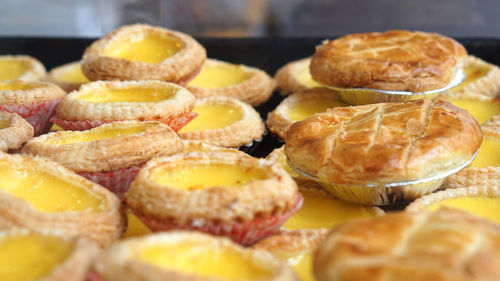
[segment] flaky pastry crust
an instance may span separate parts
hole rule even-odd
[[[78,212],[72,211],[53,213],[42,212],[37,210],[28,202],[23,199],[15,197],[5,192],[0,191],[0,229],[24,228],[36,231],[42,231],[55,230],[59,232],[63,235],[82,236],[97,242],[100,246],[105,247],[109,245],[123,234],[125,224],[121,209],[120,202],[115,195],[103,187],[88,180],[76,174],[53,161],[43,158],[12,155],[0,153],[0,161],[7,161],[28,166],[34,166],[45,171],[50,174],[87,187],[101,196],[107,207],[107,210],[102,212],[88,212],[84,211]]]
[[[17,149],[21,147],[26,141],[34,136],[34,130],[32,126],[26,121],[16,113],[11,113],[0,111],[0,120],[4,120],[10,123],[9,127],[0,129],[0,151],[5,151],[13,149]]]
[[[470,160],[482,142],[481,129],[475,118],[465,111],[445,101],[439,99],[433,101],[422,99],[408,102],[386,103],[358,106],[333,108],[292,125],[286,135],[285,153],[296,168],[319,178],[322,182],[346,184],[381,184],[393,182],[404,182],[427,178],[450,170]]]
[[[494,116],[484,123],[482,125],[482,130],[484,135],[488,136],[488,135],[493,137],[500,138],[500,115],[495,115],[497,116]]]
[[[157,156],[164,156],[176,153],[182,151],[182,144],[180,139],[176,133],[168,126],[159,122],[119,121],[105,124],[92,129],[88,132],[98,131],[120,127],[134,126],[141,125],[148,126],[144,132],[119,136],[86,142],[79,142],[60,145],[52,144],[46,142],[67,136],[77,136],[86,133],[78,131],[64,131],[54,132],[31,139],[22,149],[22,153],[34,156],[43,156],[59,163],[67,168],[76,172],[98,172],[113,171],[128,167],[142,164]]]
[[[31,81],[37,81],[41,79],[46,74],[46,70],[44,66],[40,61],[33,57],[26,55],[0,55],[0,60],[17,60],[22,62],[28,66],[28,70],[19,77],[16,78],[16,80]]]
[[[136,25],[123,26],[91,44],[84,52],[82,60],[82,69],[84,74],[92,81],[99,80],[157,80],[171,82],[178,84],[185,84],[193,78],[200,70],[206,58],[206,51],[194,38],[189,35],[175,31],[143,24],[134,24]],[[176,53],[157,64],[133,61],[122,58],[109,57],[103,53],[104,48],[109,44],[123,36],[134,34],[149,34],[147,33],[157,34],[163,36],[179,38],[183,42],[184,47]]]
[[[331,41],[326,41],[316,48],[316,52],[312,58],[310,66],[311,76],[317,81],[325,85],[342,88],[353,88],[357,87],[400,91],[421,92],[429,90],[443,88],[451,81],[455,74],[456,68],[460,66],[467,53],[464,47],[455,40],[435,33],[413,32],[402,30],[392,30],[383,33],[373,32],[346,35]]]
[[[81,85],[80,83],[75,83],[67,81],[60,77],[64,74],[64,73],[74,68],[75,67],[81,67],[81,62],[79,61],[76,61],[61,65],[50,70],[47,74],[43,79],[43,80],[57,85],[67,92],[68,93],[79,89]]]
[[[186,152],[201,151],[216,151],[214,152],[220,151],[240,154],[241,155],[251,157],[251,156],[244,152],[234,148],[223,147],[205,143],[205,142],[197,140],[190,140],[182,139],[181,141],[183,146],[182,151],[183,152],[188,153]]]
[[[260,241],[251,247],[255,249],[264,250],[269,252],[278,258],[285,258],[304,252],[311,252],[319,245],[326,235],[328,231],[327,229],[304,229],[292,231],[282,228],[279,232]]]
[[[136,258],[136,252],[139,251],[141,246],[152,245],[156,243],[186,243],[192,241],[198,245],[201,243],[205,244],[207,248],[211,247],[218,248],[230,248],[250,258],[255,264],[272,272],[272,277],[269,281],[292,281],[297,280],[291,269],[285,265],[279,262],[267,252],[263,251],[245,248],[238,245],[226,238],[215,237],[197,232],[172,231],[168,232],[144,236],[139,238],[127,239],[115,244],[106,251],[96,263],[95,267],[97,272],[106,280],[113,280],[156,281],[166,280],[181,281],[208,281],[223,280],[219,279],[185,274],[160,268],[142,261]]]
[[[265,131],[264,124],[258,112],[250,105],[233,98],[221,96],[219,97],[210,97],[197,99],[196,104],[200,106],[221,105],[226,105],[233,106],[242,113],[242,118],[229,126],[223,128],[186,132],[180,132],[179,135],[182,139],[199,140],[209,144],[227,147],[238,147],[252,143],[252,141],[260,139]]]
[[[45,82],[29,82],[17,80],[8,81],[0,82],[0,85],[12,86],[21,85],[27,85],[33,88],[26,89],[4,90],[0,90],[0,105],[26,104],[30,104],[40,102],[55,100],[62,98],[66,95],[66,92],[59,87],[53,84]]]
[[[302,102],[316,99],[321,100],[332,99],[330,100],[340,101],[336,93],[332,90],[324,88],[313,88],[301,92],[295,93],[286,98],[272,111],[268,113],[266,123],[267,126],[271,132],[277,135],[282,139],[284,139],[286,133],[289,128],[295,121],[289,118],[287,114],[287,111],[289,107]]]
[[[215,220],[227,223],[231,223],[235,221],[250,221],[257,216],[262,217],[284,213],[294,208],[299,195],[295,183],[281,166],[269,161],[241,155],[236,153],[224,152],[191,152],[189,153],[181,153],[167,157],[158,157],[148,162],[141,170],[126,195],[128,205],[136,212],[147,218],[171,222],[180,225],[198,220],[205,221],[211,221]],[[262,168],[269,171],[268,178],[261,180],[255,180],[237,188],[221,186],[196,190],[183,190],[172,187],[165,186],[153,181],[151,171],[156,167],[163,167],[173,169],[181,165],[189,165],[190,162],[211,164],[220,163],[235,165],[251,168]]]
[[[401,212],[375,218],[349,221],[332,230],[318,248],[314,260],[314,272],[318,281],[340,281],[344,280],[355,281],[359,280],[386,281],[413,280],[496,280],[500,278],[500,271],[498,267],[500,260],[500,254],[497,250],[500,245],[500,229],[499,225],[466,212],[445,208],[435,212]]]
[[[309,72],[309,66],[311,61],[310,57],[290,62],[281,67],[275,74],[274,79],[277,85],[277,89],[281,95],[288,95],[292,94],[306,90],[310,88],[309,86],[302,83],[297,76],[301,70],[305,68]]]
[[[207,88],[187,84],[187,88],[198,98],[204,98],[216,96],[224,96],[234,98],[250,104],[254,106],[260,105],[268,100],[272,94],[276,86],[274,80],[265,72],[257,68],[244,65],[241,64],[237,65],[222,61],[213,59],[207,59],[204,64],[213,66],[220,65],[231,65],[240,68],[246,72],[252,74],[249,78],[238,84],[221,87]]]
[[[190,112],[195,104],[195,97],[188,91],[182,87],[172,83],[149,80],[144,81],[98,81],[82,85],[79,91],[75,91],[66,96],[57,107],[56,114],[59,118],[66,120],[97,120],[108,121],[131,120],[153,120],[181,115]],[[78,96],[104,88],[121,89],[126,89],[132,87],[143,88],[171,89],[175,93],[168,99],[153,103],[139,102],[106,102],[98,103],[86,101],[78,98]]]

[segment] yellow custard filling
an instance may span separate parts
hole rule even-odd
[[[490,70],[491,69],[487,66],[468,66],[463,68],[466,76],[466,79],[458,86],[452,89],[452,91],[457,91],[461,89],[465,86],[486,75]]]
[[[104,88],[87,92],[79,95],[78,98],[85,101],[97,103],[101,103],[126,102],[135,103],[158,102],[171,98],[174,94],[174,89],[165,89],[143,88],[138,88],[125,88],[121,89],[115,88]]]
[[[500,115],[500,99],[494,99],[490,101],[483,101],[464,99],[460,99],[446,98],[446,100],[450,102],[456,106],[461,108],[467,111],[478,120],[479,123],[482,124],[493,116],[496,115]]]
[[[372,217],[374,214],[366,207],[345,202],[335,199],[328,198],[318,195],[309,195],[305,194],[303,205],[290,219],[288,219],[283,226],[291,230],[306,229],[328,228],[329,229],[341,223],[350,219],[364,217]]]
[[[206,130],[212,130],[226,127],[231,125],[242,119],[243,114],[239,108],[231,105],[211,104],[213,105],[204,105],[196,106],[192,111],[198,113],[198,117],[194,119],[181,129],[179,133]]]
[[[39,87],[39,85],[35,83],[26,82],[18,80],[14,80],[16,81],[2,82],[0,82],[0,90],[28,90],[33,89]]]
[[[58,125],[57,124],[53,124],[50,129],[50,132],[64,131],[64,129]]]
[[[30,203],[36,210],[43,212],[54,213],[68,211],[89,211],[96,212],[105,211],[107,207],[101,196],[87,187],[63,179],[57,176],[44,171],[42,167],[38,166],[28,167],[20,164],[3,161],[0,164],[0,190],[8,193],[15,197],[23,199]]]
[[[152,170],[152,179],[159,184],[185,190],[194,190],[208,188],[217,186],[236,187],[244,185],[255,180],[262,180],[268,178],[268,172],[261,168],[244,167],[232,164],[215,163],[213,164],[201,164],[194,161],[188,164],[179,164],[175,168],[171,167],[166,168],[161,166]]]
[[[435,211],[444,206],[454,208],[461,209],[475,214],[494,221],[500,224],[500,198],[476,197],[463,197],[459,198],[453,198],[445,199],[425,207],[430,210]]]
[[[93,129],[85,131],[65,131],[59,135],[48,138],[45,142],[46,144],[55,145],[61,145],[77,143],[86,142],[96,141],[104,139],[114,138],[126,135],[137,134],[145,132],[147,128],[153,126],[149,124],[137,124],[133,125],[127,124],[128,125],[121,124],[108,127],[100,127]]]
[[[30,66],[29,65],[26,61],[14,59],[0,59],[0,80],[13,80],[18,78],[22,76],[25,72],[29,70]]]
[[[253,76],[253,73],[248,72],[244,70],[241,66],[228,64],[215,64],[213,65],[207,64],[202,67],[201,71],[188,85],[191,86],[206,88],[213,88],[230,86],[239,84]]]
[[[4,129],[10,127],[11,123],[11,120],[9,119],[1,119],[0,122],[0,129]]]
[[[324,99],[325,100],[317,99],[313,99],[311,100],[307,100],[301,101],[292,105],[287,108],[286,114],[291,120],[296,121],[300,121],[305,119],[316,113],[325,112],[328,108],[339,107],[344,107],[349,105],[340,101]]]
[[[164,269],[181,273],[183,274],[225,280],[269,280],[272,276],[272,272],[260,266],[253,261],[250,256],[231,248],[220,245],[212,245],[192,240],[188,242],[166,243],[161,243],[145,246],[139,251],[138,258],[144,261]]]
[[[133,213],[130,209],[127,209],[127,229],[122,238],[126,238],[133,237],[142,236],[148,234],[153,232],[140,220]]]
[[[0,280],[7,281],[25,281],[38,280],[50,274],[54,268],[65,261],[70,255],[73,248],[72,244],[60,238],[51,236],[36,235],[30,234],[31,235],[5,236],[0,238]]]
[[[90,81],[83,73],[80,64],[75,63],[69,66],[61,73],[60,78],[61,80],[66,82],[78,84],[82,84],[90,82]]]
[[[302,63],[295,68],[296,74],[295,72],[296,77],[300,83],[309,88],[320,87],[321,87],[321,84],[320,84],[313,79],[310,73],[309,68],[309,64],[307,63]]]
[[[486,166],[500,167],[500,139],[489,136],[484,136],[479,152],[477,156],[472,163],[472,167],[488,167]]]
[[[153,64],[157,64],[174,55],[182,49],[184,48],[184,44],[181,39],[173,36],[162,36],[157,34],[147,33],[132,33],[115,39],[108,43],[104,49],[104,54],[110,57],[121,58],[126,59],[131,61],[142,62]]]

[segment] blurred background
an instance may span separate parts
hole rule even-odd
[[[397,28],[415,30],[433,31],[456,37],[491,37],[500,38],[500,0],[116,0],[0,0],[2,4],[0,12],[0,36],[98,37],[102,36],[120,25],[142,22],[186,32],[199,37],[261,37],[265,36],[294,37],[331,37],[354,32],[380,31]]]

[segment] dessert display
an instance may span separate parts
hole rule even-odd
[[[292,125],[286,135],[285,153],[292,166],[303,174],[322,183],[324,188],[335,197],[351,202],[372,205],[385,205],[414,199],[437,189],[446,176],[455,173],[469,164],[475,155],[482,141],[481,128],[475,119],[467,112],[439,99],[434,101],[422,99],[408,102],[384,103],[359,106],[333,108]]]
[[[56,107],[61,100],[66,94],[62,89],[55,85],[42,82],[29,82],[18,80],[0,82],[0,111],[4,111],[16,113],[25,119],[34,129],[34,134],[39,135],[48,131],[51,125],[48,120],[55,114]]]
[[[411,276],[413,280],[496,280],[500,278],[500,272],[497,266],[500,262],[500,256],[497,249],[500,245],[500,227],[494,223],[463,211],[443,208],[436,212],[400,212],[374,218],[350,221],[332,230],[318,247],[314,257],[314,272],[318,281],[371,280],[398,281]]]
[[[193,112],[199,115],[179,131],[179,135],[182,139],[197,140],[210,144],[227,147],[237,147],[249,144],[253,141],[261,138],[265,131],[264,124],[261,119],[259,114],[254,108],[247,104],[236,99],[227,97],[210,97],[206,98],[201,98],[197,99]]]
[[[167,157],[159,157],[150,161],[142,168],[126,194],[127,203],[138,217],[150,228],[155,231],[174,229],[196,230],[228,237],[241,244],[248,245],[274,233],[301,205],[302,198],[293,180],[280,165],[263,159],[258,159],[236,153],[219,151],[220,152],[198,152],[182,153]]]
[[[108,245],[121,236],[124,224],[120,211],[120,202],[113,194],[104,188],[74,173],[53,161],[47,159],[0,153],[0,229],[25,228],[36,231],[56,231],[62,235],[83,236],[95,241],[103,247]]]
[[[182,143],[177,134],[168,126],[160,122],[118,121],[105,124],[86,131],[62,131],[48,134],[30,139],[22,149],[22,153],[34,156],[42,156],[55,161],[69,169],[107,188],[114,193],[121,199],[142,166],[153,157],[178,153],[182,150]]]
[[[43,232],[31,231],[24,229],[16,229],[18,230],[0,231],[0,280],[13,281],[45,280],[50,281],[64,280],[71,275],[71,280],[80,281],[86,280],[87,275],[92,263],[98,254],[98,247],[89,240],[81,238],[64,236],[56,232],[44,231]]]
[[[82,86],[79,91],[75,91],[66,96],[57,107],[56,114],[50,121],[67,130],[85,130],[114,121],[134,120],[143,121],[159,121],[170,126],[173,130],[177,131],[194,118],[196,114],[191,112],[195,104],[195,98],[191,93],[182,87],[172,83],[146,80],[142,81],[101,81],[89,83]]]
[[[97,273],[105,280],[219,280],[233,281],[240,280],[256,281],[273,280],[292,281],[296,279],[291,269],[278,261],[270,254],[264,251],[246,249],[225,238],[219,238],[200,233],[175,231],[166,233],[156,234],[126,240],[115,244],[108,249],[98,261],[95,266]]]
[[[499,223],[500,223],[500,185],[483,185],[481,186],[472,186],[461,188],[444,190],[424,196],[416,200],[407,206],[406,211],[417,211],[424,210],[435,211],[443,207],[461,209],[493,221]]]
[[[264,239],[251,247],[255,249],[268,251],[276,258],[292,267],[301,281],[313,281],[315,280],[312,267],[312,257],[314,252],[318,245],[327,234],[327,230],[323,229],[312,229],[314,230],[283,231]]]
[[[270,97],[275,87],[275,83],[271,77],[262,70],[244,65],[238,65],[213,59],[207,59],[200,72],[192,81],[188,83],[187,87],[197,98],[204,98],[216,96],[224,96],[237,99],[255,106],[259,105],[267,101]]]
[[[189,35],[179,32],[143,24],[137,24],[128,26],[124,26],[112,32],[103,38],[96,41],[85,50],[82,60],[82,68],[84,75],[93,81],[98,80],[158,80],[185,85],[199,72],[206,58],[206,51],[196,40]]]
[[[306,58],[290,62],[280,68],[276,73],[274,77],[277,85],[277,89],[281,95],[287,95],[296,93],[305,90],[317,87],[323,87],[319,83],[314,80],[311,75],[309,69],[311,58]]]
[[[439,93],[459,85],[463,80],[465,76],[461,68],[467,53],[464,47],[453,39],[435,33],[415,32],[400,30],[393,30],[382,33],[377,32],[352,34],[346,35],[334,40],[326,41],[316,49],[316,53],[311,57],[310,70],[313,79],[321,84],[339,91],[341,99],[351,104],[366,104],[380,102],[401,101],[425,98],[433,98]]]
[[[301,121],[314,114],[326,111],[328,108],[349,106],[340,100],[334,91],[324,88],[314,88],[302,92],[293,94],[287,97],[272,111],[268,113],[266,124],[270,131],[277,135],[283,140],[286,132],[292,123],[299,121]]]
[[[0,55],[0,81],[20,80],[27,81],[38,81],[46,74],[46,70],[42,63],[36,59],[30,56],[24,55]]]
[[[83,74],[80,61],[76,61],[74,62],[68,63],[54,68],[48,73],[44,79],[45,80],[52,83],[57,85],[63,89],[68,93],[75,90],[78,90],[81,85],[91,81]]]
[[[20,148],[26,141],[34,136],[34,130],[32,126],[25,120],[16,113],[11,113],[0,111],[0,151],[5,152],[9,150],[16,149]]]

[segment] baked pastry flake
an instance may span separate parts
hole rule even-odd
[[[26,141],[34,136],[34,130],[32,126],[25,120],[16,113],[11,113],[0,111],[0,151],[4,152],[9,150],[16,149],[20,148]]]
[[[75,90],[78,90],[81,85],[91,81],[83,74],[80,61],[77,61],[69,63],[51,69],[44,79],[49,82],[53,83],[57,85],[63,89],[68,93]]]
[[[274,77],[277,84],[277,88],[281,95],[286,95],[293,94],[304,90],[322,86],[312,78],[309,69],[311,58],[305,58],[290,62],[280,68],[276,73]]]
[[[46,70],[42,63],[36,59],[30,56],[24,55],[2,55],[0,58],[0,81],[16,80],[31,81],[37,81],[43,77],[46,73]]]

